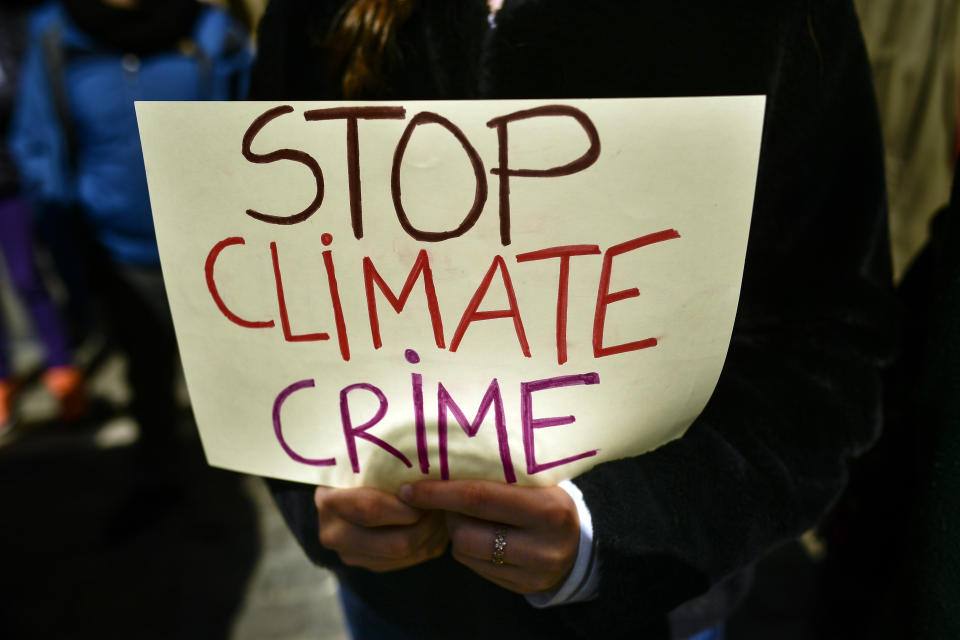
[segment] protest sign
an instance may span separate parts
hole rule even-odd
[[[707,404],[726,356],[737,305],[758,164],[764,97],[707,98],[353,103],[138,103],[137,111],[162,265],[193,407],[208,460],[214,466],[317,484],[390,488],[418,478],[481,478],[535,485],[552,484],[607,460],[640,454],[680,436]]]

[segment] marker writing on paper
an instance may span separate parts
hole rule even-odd
[[[658,337],[641,335],[629,341],[609,345],[603,337],[609,305],[640,295],[638,288],[610,291],[615,258],[681,236],[669,227],[603,248],[596,244],[561,245],[512,255],[494,253],[476,283],[471,298],[459,314],[443,318],[429,249],[420,248],[398,292],[383,276],[372,256],[364,255],[359,264],[337,264],[331,233],[321,233],[323,274],[310,295],[320,292],[329,304],[334,326],[312,327],[292,316],[288,281],[302,281],[310,275],[297,272],[297,257],[287,257],[276,241],[253,247],[240,234],[214,243],[203,264],[204,278],[214,306],[228,322],[245,329],[279,331],[286,343],[334,341],[344,363],[351,360],[351,348],[366,345],[363,335],[369,333],[369,345],[376,351],[386,346],[379,316],[387,304],[398,314],[405,311],[414,289],[422,287],[426,304],[421,317],[436,349],[455,353],[470,340],[470,328],[478,321],[504,321],[502,339],[513,342],[523,358],[546,355],[533,353],[511,270],[525,270],[528,262],[555,261],[557,272],[554,354],[558,366],[568,362],[569,273],[588,260],[601,261],[589,340],[594,359],[657,347]],[[350,224],[354,242],[364,237],[363,191],[360,148],[361,120],[407,120],[393,151],[389,181],[390,196],[398,224],[407,235],[418,242],[439,243],[470,233],[482,215],[490,190],[487,174],[495,176],[500,246],[510,246],[512,217],[511,186],[519,178],[559,178],[590,169],[601,155],[601,141],[594,124],[585,112],[569,105],[550,105],[517,111],[490,119],[485,125],[497,136],[497,158],[489,173],[477,148],[458,125],[435,111],[419,111],[408,120],[405,107],[384,105],[312,109],[301,114],[307,123],[342,120],[345,125],[345,153]],[[337,398],[321,398],[322,406],[336,406],[348,461],[354,473],[361,472],[358,441],[377,447],[399,464],[428,475],[431,469],[425,408],[435,401],[437,410],[437,459],[441,478],[451,477],[448,443],[450,422],[454,420],[469,439],[476,436],[484,421],[491,415],[505,482],[516,482],[499,379],[490,379],[472,421],[455,399],[456,391],[438,380],[435,390],[425,388],[418,352],[407,348],[403,355],[409,366],[412,415],[398,422],[413,425],[416,445],[416,460],[375,434],[375,428],[392,411],[389,397],[373,382],[355,381],[342,387]],[[428,229],[415,225],[408,213],[416,204],[405,199],[400,177],[409,143],[423,126],[440,127],[456,141],[473,175],[473,200],[467,212],[453,216],[450,228]],[[240,152],[252,164],[299,163],[314,180],[314,194],[301,210],[292,212],[244,211],[248,216],[266,224],[289,226],[307,221],[323,207],[327,186],[320,163],[307,152],[295,149],[253,150],[259,134],[277,119],[296,117],[293,106],[281,105],[268,109],[254,119],[243,135]],[[539,118],[568,118],[577,124],[585,139],[585,150],[562,165],[545,168],[524,168],[511,166],[511,124]],[[575,416],[535,417],[533,395],[541,391],[600,384],[599,374],[591,372],[520,382],[519,426],[527,475],[597,455],[594,448],[555,460],[539,460],[536,455],[536,430],[573,424]],[[218,283],[216,265],[226,252],[269,271],[276,295],[256,309],[238,313],[231,306],[232,292]],[[283,406],[292,396],[318,392],[313,378],[290,382],[279,391],[272,404],[273,433],[284,452],[297,463],[315,466],[336,466],[336,457],[311,457],[295,449],[284,436]],[[344,312],[344,299],[366,309],[366,327],[350,326]],[[338,269],[362,276],[362,290],[345,289],[337,277]],[[503,308],[490,310],[483,303],[493,289],[507,302]],[[354,405],[363,398],[363,406],[377,406],[371,415],[355,415]]]
[[[441,479],[450,478],[448,454],[448,420],[451,415],[469,438],[475,437],[489,412],[493,410],[499,453],[505,482],[514,484],[517,480],[510,452],[504,406],[498,380],[494,378],[487,388],[473,420],[469,420],[449,389],[442,382],[438,382],[436,396],[438,411],[437,441]],[[390,404],[382,389],[370,383],[361,382],[345,386],[339,393],[339,410],[345,445],[352,471],[356,474],[361,472],[356,439],[362,439],[380,448],[405,467],[412,468],[413,464],[402,452],[370,431],[387,416]],[[575,416],[547,417],[534,417],[533,394],[538,391],[581,385],[596,385],[600,383],[599,374],[592,373],[560,376],[521,383],[520,426],[528,475],[596,455],[599,450],[593,449],[554,461],[544,461],[536,459],[535,430],[574,423]],[[273,404],[274,433],[280,445],[289,457],[299,463],[314,466],[334,466],[336,458],[310,458],[293,449],[283,435],[282,405],[295,393],[316,387],[313,379],[296,381],[281,390]],[[413,373],[413,420],[420,472],[429,473],[429,456],[426,429],[423,417],[423,400],[422,377]],[[358,393],[368,394],[376,398],[378,405],[374,415],[356,426],[358,418],[354,416],[349,403],[350,395]],[[412,363],[420,362],[416,352],[408,348],[405,358]]]

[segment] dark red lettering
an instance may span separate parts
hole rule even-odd
[[[362,203],[362,196],[360,172],[358,119],[404,119],[407,113],[403,107],[381,106],[357,106],[355,107],[341,107],[310,110],[303,113],[306,121],[316,121],[344,119],[347,125],[346,152],[351,220],[354,236],[358,239],[363,238]]]
[[[391,178],[391,190],[396,213],[403,229],[414,239],[427,242],[437,242],[462,235],[472,228],[481,215],[487,196],[487,183],[483,164],[480,156],[460,129],[450,121],[438,114],[424,111],[417,114],[412,118],[403,133],[394,154]],[[428,123],[439,124],[453,134],[467,154],[474,172],[476,183],[474,202],[470,210],[458,227],[449,231],[427,231],[418,229],[412,225],[403,207],[400,179],[400,171],[407,146],[416,127]]]
[[[257,118],[253,122],[244,134],[242,142],[242,154],[249,161],[256,164],[263,164],[275,162],[281,160],[290,160],[303,164],[311,171],[316,183],[316,194],[312,202],[302,211],[296,214],[288,216],[278,216],[261,213],[251,209],[246,210],[247,215],[264,222],[282,225],[292,225],[306,220],[321,207],[324,195],[324,182],[321,168],[314,158],[305,152],[286,148],[263,154],[256,153],[251,150],[252,143],[257,134],[271,121],[280,116],[292,112],[294,107],[288,105],[284,105],[269,109]]]
[[[586,113],[571,106],[563,105],[548,105],[519,111],[492,119],[487,123],[488,127],[496,128],[498,137],[498,150],[499,166],[491,169],[491,173],[500,177],[499,192],[499,205],[501,242],[505,246],[510,244],[510,177],[556,177],[568,175],[581,171],[591,166],[599,157],[601,150],[600,140],[596,128]],[[573,118],[583,129],[588,137],[590,146],[580,157],[566,164],[546,169],[514,169],[509,167],[508,124],[512,122],[543,116],[564,116]]]

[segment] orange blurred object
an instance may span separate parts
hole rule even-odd
[[[11,417],[16,389],[16,384],[11,380],[0,380],[0,434],[6,429]]]
[[[43,377],[44,384],[59,403],[61,419],[68,422],[78,420],[86,410],[86,396],[84,380],[84,376],[81,370],[73,366],[66,365],[51,368],[46,371]]]

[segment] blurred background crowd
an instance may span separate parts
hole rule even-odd
[[[256,46],[254,34],[267,0],[198,3],[193,0],[4,0],[0,7],[0,512],[0,637],[345,638],[331,575],[310,566],[285,528],[259,480],[206,467],[183,384],[160,271],[133,108],[133,100],[243,100]],[[884,134],[895,276],[903,303],[904,349],[888,375],[888,426],[876,448],[856,462],[849,490],[816,531],[772,553],[759,567],[754,591],[728,626],[729,638],[960,637],[960,580],[958,404],[959,378],[954,360],[960,281],[949,199],[960,138],[957,131],[960,9],[959,0],[861,0],[856,3],[871,60]],[[904,628],[907,607],[924,623],[922,634]]]

